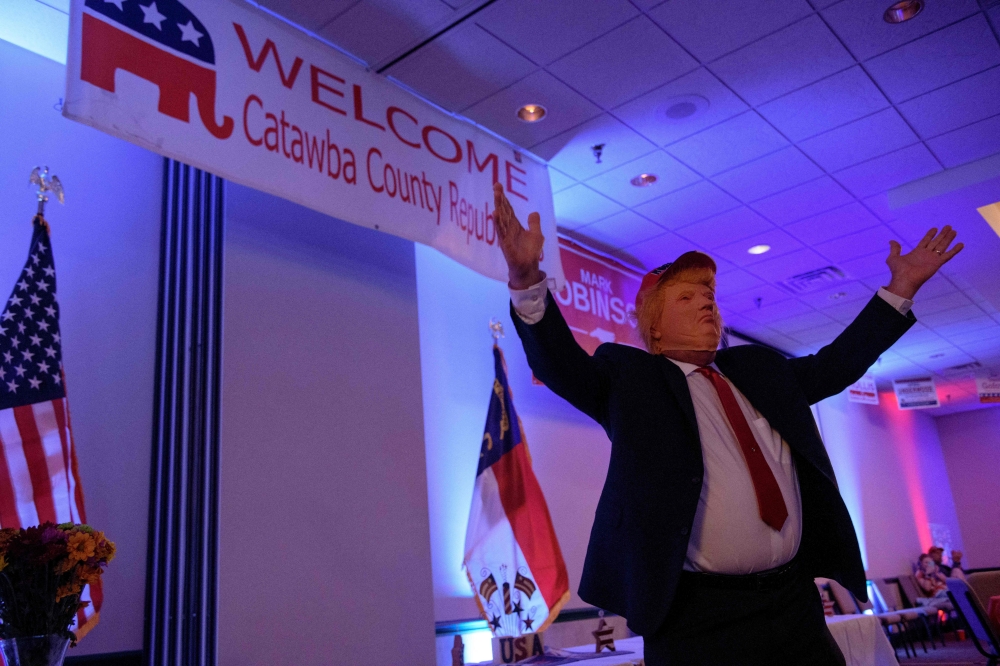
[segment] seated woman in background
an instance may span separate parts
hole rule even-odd
[[[940,571],[947,577],[951,577],[965,579],[965,574],[962,568],[961,561],[963,554],[960,550],[951,550],[952,565],[948,566],[943,561],[943,555],[944,549],[939,546],[932,546],[928,551],[928,555],[932,558]]]
[[[947,598],[947,584],[945,575],[940,571],[933,558],[927,554],[922,554],[918,560],[918,569],[915,576],[922,597],[916,600],[918,604],[927,605],[936,599]]]

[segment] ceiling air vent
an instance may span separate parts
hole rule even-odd
[[[984,365],[977,361],[967,363],[946,368],[945,368],[940,372],[944,375],[960,375],[973,373],[979,370],[983,369]]]
[[[980,7],[985,10],[995,6],[1000,6],[1000,0],[978,0]]]
[[[820,290],[841,282],[845,281],[846,277],[844,271],[834,266],[829,266],[792,276],[778,284],[795,294],[811,292]]]

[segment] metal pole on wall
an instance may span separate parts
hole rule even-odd
[[[217,602],[222,313],[224,180],[208,173],[166,158],[164,162],[161,241],[147,565],[144,662],[151,666],[214,666],[217,662]]]

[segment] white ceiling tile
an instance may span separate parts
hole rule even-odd
[[[957,166],[1000,152],[1000,114],[965,127],[931,139],[927,142],[930,148],[944,164],[948,169]]]
[[[950,309],[932,314],[920,315],[920,320],[926,325],[934,329],[938,329],[944,326],[978,318],[983,316],[983,312],[977,305],[969,305],[961,307]]]
[[[814,312],[813,308],[795,298],[789,298],[765,299],[763,295],[759,295],[753,298],[761,298],[761,304],[758,309],[754,300],[754,307],[748,308],[739,314],[749,320],[766,325],[793,317]],[[779,294],[783,292],[774,287],[770,287],[768,294],[774,293]],[[761,290],[753,290],[753,293],[763,294]]]
[[[941,166],[923,144],[917,144],[873,159],[834,173],[835,178],[856,196],[865,197],[882,192],[903,184],[926,176],[941,170]]]
[[[836,264],[874,253],[881,252],[888,256],[889,248],[889,241],[896,238],[895,233],[883,224],[871,228],[816,245],[815,250]]]
[[[644,203],[662,195],[691,184],[702,178],[661,150],[641,157],[586,181],[589,186],[611,198],[627,206],[634,206]],[[641,174],[654,174],[658,179],[650,185],[639,188],[630,182],[632,178]]]
[[[813,216],[786,226],[785,230],[807,245],[814,245],[881,224],[880,220],[859,203],[855,202],[845,206]]]
[[[842,269],[849,278],[864,280],[868,287],[876,289],[887,284],[890,274],[886,260],[889,255],[888,247],[883,251],[876,247],[877,251],[851,260],[838,263],[838,267]]]
[[[675,230],[677,234],[703,247],[710,249],[720,247],[729,243],[771,230],[775,227],[768,221],[748,208],[744,206]]]
[[[986,343],[1000,347],[1000,324],[993,323],[992,327],[988,325],[982,328],[975,328],[955,333],[949,336],[950,341],[963,348],[965,345],[976,346]]]
[[[867,70],[893,102],[899,103],[978,72],[1000,64],[1000,47],[984,16],[979,14],[969,18],[877,57],[865,63]]]
[[[665,232],[664,234],[649,240],[629,246],[624,250],[643,262],[648,269],[673,261],[683,253],[693,250],[704,251],[699,246],[670,232]]]
[[[967,311],[963,314],[974,314],[969,318],[961,318],[948,322],[940,322],[933,324],[926,322],[928,326],[933,326],[934,330],[944,336],[952,336],[976,333],[983,335],[984,337],[993,336],[996,330],[997,322],[981,313],[977,314]],[[915,304],[915,315],[923,322],[923,318],[919,315],[919,305]]]
[[[613,114],[634,129],[660,145],[665,145],[725,120],[747,109],[747,105],[705,68],[701,68],[614,109]],[[707,106],[700,111],[686,118],[677,119],[669,117],[666,112],[676,103],[687,100],[691,96],[700,97],[707,101]]]
[[[618,248],[622,248],[642,242],[663,234],[664,230],[631,210],[627,210],[598,221],[576,229],[577,233],[582,234],[602,243]]]
[[[537,71],[524,79],[478,103],[464,112],[466,116],[521,146],[531,147],[601,114],[599,108],[545,71]],[[526,123],[517,118],[516,111],[525,104],[540,104],[549,111],[541,122]]]
[[[800,342],[804,344],[819,344],[826,345],[833,341],[845,329],[844,325],[836,321],[793,333],[792,337]]]
[[[550,185],[553,192],[557,192],[577,184],[577,182],[568,176],[549,166]]]
[[[966,296],[958,291],[950,294],[929,298],[922,294],[919,300],[919,310],[921,317],[959,307],[973,305],[972,301]]]
[[[471,22],[466,22],[430,43],[388,70],[389,74],[433,102],[450,111],[460,111],[526,76],[537,68],[534,64]]]
[[[825,258],[810,249],[805,249],[754,264],[746,270],[771,283],[776,283],[805,272],[829,266],[830,262]]]
[[[854,60],[818,16],[813,15],[715,61],[709,67],[751,105],[758,105],[844,69],[854,64]]]
[[[362,0],[337,16],[316,33],[370,64],[374,65],[403,52],[431,33],[434,28],[444,23],[455,11],[441,0],[409,0],[402,2],[391,0]]]
[[[740,296],[748,290],[763,291],[772,288],[762,280],[742,270],[736,270],[716,278],[716,297],[729,312],[736,312],[730,306],[738,307],[745,302]],[[717,261],[724,261],[713,254],[713,259]]]
[[[863,204],[884,222],[893,221],[898,217],[897,210],[890,208],[888,197],[884,192],[862,200]]]
[[[754,202],[752,207],[775,223],[782,225],[831,209],[844,205],[853,200],[852,196],[831,178],[824,176],[782,192]]]
[[[703,0],[671,0],[652,11],[648,14],[680,43],[703,62],[708,62],[760,38],[812,13],[811,7],[803,0],[765,0],[754,3],[752,11],[747,11],[747,4],[742,0],[719,0],[712,5],[711,11],[707,11]]]
[[[294,23],[313,32],[318,32],[326,24],[352,6],[356,4],[358,0],[330,0],[326,2],[303,2],[299,0],[260,0],[261,5]]]
[[[548,66],[548,70],[596,103],[609,109],[639,96],[698,67],[698,63],[692,58],[647,17],[640,16],[569,54]]]
[[[782,229],[772,228],[762,233],[759,233],[742,240],[717,248],[713,250],[717,255],[741,267],[746,267],[755,263],[805,248],[803,244]],[[756,255],[750,254],[747,249],[757,245],[766,245],[771,248],[767,253]]]
[[[965,126],[993,115],[998,111],[996,105],[984,104],[982,100],[993,99],[1000,99],[1000,66],[992,68],[911,100],[899,106],[900,111],[922,137],[929,138]]]
[[[730,312],[745,313],[752,310],[756,311],[780,302],[792,300],[791,295],[780,289],[764,282],[758,278],[744,271],[740,271],[731,279],[725,275],[726,280],[718,279],[717,283],[721,287],[724,282],[733,293],[724,297],[720,296],[720,302],[726,311]],[[767,319],[762,320],[766,323]]]
[[[761,114],[793,141],[798,141],[852,121],[889,106],[889,102],[860,67],[851,67],[758,107]]]
[[[848,324],[854,321],[866,305],[866,301],[860,300],[856,300],[824,307],[820,310],[825,314],[835,320],[843,324]]]
[[[836,284],[826,289],[806,293],[799,296],[800,300],[831,316],[843,305],[852,305],[856,307],[855,314],[875,295],[875,291],[860,281],[848,281]]]
[[[713,177],[715,183],[744,202],[751,202],[814,179],[823,174],[819,168],[794,147],[789,147]]]
[[[621,165],[633,159],[656,150],[657,146],[608,114],[603,114],[598,117],[531,148],[536,155],[549,160],[549,164],[577,179],[583,180]],[[602,145],[600,163],[596,159],[593,148],[597,145]]]
[[[883,15],[888,3],[884,0],[844,0],[823,11],[823,16],[856,57],[864,60],[911,41],[979,11],[975,0],[949,0],[945,2],[925,2],[922,11],[915,19],[897,24],[890,24],[884,21]]]
[[[562,226],[572,230],[624,210],[622,206],[582,184],[568,188],[553,195],[554,207],[557,223]]]
[[[476,15],[473,20],[538,64],[547,64],[606,33],[610,29],[636,16],[638,12],[635,7],[626,0],[587,0],[570,3],[560,2],[524,2],[520,0],[501,0]]]
[[[774,322],[770,325],[776,330],[797,339],[795,333],[821,326],[830,326],[839,324],[821,312],[815,311],[806,313]]]
[[[900,240],[908,243],[914,245],[922,239],[929,229],[926,221],[922,220],[902,219],[897,219],[888,224],[898,235]]]
[[[737,116],[670,145],[667,149],[670,153],[702,174],[712,175],[747,162],[787,146],[788,142],[754,111],[747,111]]]
[[[738,207],[739,202],[710,182],[703,180],[696,183],[638,206],[636,210],[646,217],[669,229],[673,229],[693,223],[719,213]]]
[[[835,171],[913,144],[920,141],[895,109],[889,108],[843,126],[798,143],[799,148],[829,172]]]

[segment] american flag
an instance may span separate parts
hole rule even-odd
[[[84,504],[71,428],[63,371],[55,270],[47,224],[40,216],[33,220],[34,231],[27,261],[0,316],[0,472],[0,528],[26,527],[49,521],[55,523],[86,523]],[[100,586],[87,586],[80,599],[93,602],[78,613],[73,629],[80,638],[97,623],[102,598]]]

